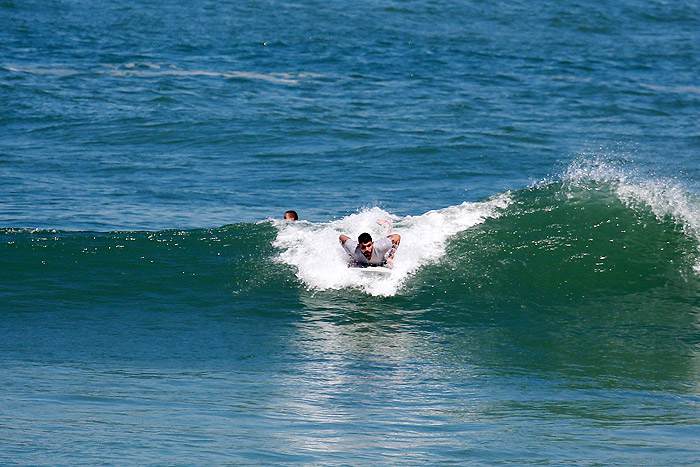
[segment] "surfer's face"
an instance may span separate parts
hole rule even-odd
[[[366,243],[360,243],[359,242],[358,247],[364,256],[369,260],[371,257],[373,250],[373,242],[368,242]]]

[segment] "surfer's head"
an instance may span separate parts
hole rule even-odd
[[[285,220],[298,220],[298,216],[296,212],[292,210],[289,210],[285,212],[284,217]]]
[[[373,250],[373,243],[372,238],[370,234],[365,232],[361,234],[358,238],[358,244],[357,246],[365,257],[369,260],[371,258]]]

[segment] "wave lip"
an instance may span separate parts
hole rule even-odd
[[[679,225],[686,236],[698,245],[693,269],[696,274],[700,274],[700,197],[684,188],[677,180],[671,180],[667,178],[644,176],[616,164],[595,159],[591,160],[582,159],[571,164],[562,176],[562,181],[566,187],[585,188],[589,183],[606,184],[617,199],[629,208],[637,211],[642,210],[650,210],[659,222],[669,222]]]

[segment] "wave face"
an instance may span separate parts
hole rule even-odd
[[[667,287],[682,288],[696,282],[698,254],[698,199],[661,183],[637,184],[598,166],[593,170],[589,167],[570,169],[562,180],[540,184],[512,195],[512,202],[502,215],[461,233],[454,238],[444,259],[446,268],[453,272],[450,282],[461,284],[469,289],[484,289],[495,295],[516,289],[521,299],[545,300],[549,297],[563,299],[627,294]]]

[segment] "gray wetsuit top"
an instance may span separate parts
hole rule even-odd
[[[367,265],[378,266],[384,264],[384,257],[391,249],[393,245],[391,239],[384,237],[374,242],[371,258],[368,261],[358,247],[358,242],[354,240],[349,239],[345,241],[342,246],[350,256],[352,258],[353,262],[362,265]]]

